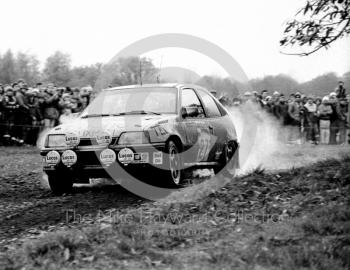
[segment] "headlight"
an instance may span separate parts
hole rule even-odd
[[[149,141],[144,132],[126,132],[121,134],[119,139],[118,142],[119,145],[140,144],[148,144],[149,142]]]
[[[65,147],[67,146],[66,141],[65,135],[61,134],[51,134],[53,135],[48,135],[47,142],[47,147]]]

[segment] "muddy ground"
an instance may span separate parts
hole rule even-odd
[[[47,183],[43,180],[41,168],[41,158],[37,149],[28,147],[0,147],[0,252],[8,252],[15,247],[20,247],[22,242],[38,238],[46,232],[78,228],[89,226],[89,219],[83,222],[72,220],[72,210],[81,216],[97,217],[101,211],[111,210],[125,212],[137,210],[150,203],[144,199],[132,194],[117,184],[96,184],[85,186],[74,186],[73,193],[62,196],[54,196],[47,187]],[[272,153],[268,159],[264,159],[261,163],[257,163],[258,155],[255,156],[248,168],[260,167],[258,171],[263,168],[267,168],[272,175],[263,176],[246,171],[241,172],[242,175],[249,174],[252,181],[264,180],[269,185],[275,189],[274,194],[279,201],[278,194],[286,192],[288,199],[283,205],[299,201],[297,189],[298,185],[293,186],[293,196],[290,196],[289,192],[284,185],[278,186],[279,179],[283,174],[282,170],[293,168],[294,171],[285,173],[293,178],[295,174],[299,181],[311,173],[299,173],[297,167],[304,166],[322,159],[333,158],[340,158],[350,153],[350,147],[324,146],[307,146],[291,146]],[[230,203],[238,202],[243,205],[248,203],[254,206],[254,202],[241,196],[235,192],[236,196],[230,198]],[[306,197],[309,202],[320,197],[319,194],[313,194],[312,188],[307,192],[307,196],[313,195],[312,200]],[[248,197],[264,192],[254,185],[248,187],[255,190]],[[337,168],[330,179],[336,179],[338,172],[343,172],[342,169]],[[215,204],[225,203],[221,199],[215,198]],[[331,192],[340,193],[332,186]],[[181,203],[191,208],[192,203]],[[217,224],[210,222],[210,226],[216,227]],[[183,200],[183,196],[174,199]],[[327,189],[324,194],[331,194]],[[326,174],[330,169],[324,168]],[[339,168],[342,164],[335,163]],[[317,177],[323,176],[322,171]],[[235,183],[231,190],[236,189]],[[93,217],[90,224],[94,223]],[[210,207],[204,211],[210,211]],[[195,190],[195,194],[200,193]],[[270,196],[265,197],[270,200]],[[247,209],[252,209],[250,205]],[[348,177],[347,173],[344,179]],[[292,201],[289,197],[293,197]]]
[[[67,225],[66,218],[66,213],[72,209],[82,215],[90,214],[95,215],[101,210],[112,208],[120,208],[133,207],[141,204],[145,200],[130,193],[118,185],[75,186],[72,194],[68,194],[64,196],[54,196],[47,187],[47,183],[43,180],[41,166],[41,159],[39,152],[36,148],[24,148],[2,147],[0,157],[0,244],[2,247],[11,241],[15,241],[25,235],[35,235],[44,230],[49,230],[54,225],[63,227]]]
[[[117,185],[100,185],[75,187],[73,194],[61,197],[53,196],[42,181],[39,156],[37,150],[30,148],[3,148],[0,156],[1,172],[0,207],[1,211],[0,230],[1,247],[0,254],[0,269],[107,269],[349,269],[350,263],[350,201],[349,197],[350,179],[350,147],[316,146],[302,145],[275,152],[258,167],[253,170],[242,172],[242,176],[232,179],[223,187],[213,188],[215,183],[208,180],[174,193],[170,197],[156,203],[148,202],[129,193]],[[72,209],[79,215],[85,215],[89,218],[75,222],[71,215],[66,220],[66,211]],[[257,166],[258,155],[249,166]],[[102,209],[105,216],[97,217]]]

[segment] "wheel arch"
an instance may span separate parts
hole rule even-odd
[[[166,147],[170,141],[173,141],[179,149],[179,152],[182,152],[183,150],[183,145],[182,141],[178,135],[170,135],[166,141]]]

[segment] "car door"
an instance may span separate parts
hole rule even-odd
[[[211,136],[211,144],[212,146],[209,153],[208,160],[215,161],[219,159],[225,145],[227,136],[227,131],[225,126],[225,122],[219,109],[216,103],[212,97],[205,91],[201,89],[197,89],[197,92],[203,105],[205,111],[206,117],[207,122]]]
[[[198,109],[198,115],[187,116],[185,117],[181,116],[183,125],[186,133],[186,143],[184,151],[184,163],[194,163],[198,162],[207,161],[209,150],[209,128],[206,121],[205,112],[203,106],[194,89],[190,88],[182,88],[181,91],[181,110],[185,109],[189,111],[192,109]]]

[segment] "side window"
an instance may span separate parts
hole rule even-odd
[[[182,107],[189,108],[193,107],[196,108],[197,106],[199,113],[200,114],[196,117],[205,117],[204,111],[200,101],[193,89],[183,89],[182,92]]]
[[[216,103],[213,98],[204,91],[200,90],[198,90],[198,94],[199,94],[204,104],[205,109],[206,107],[207,116],[210,117],[217,117],[221,116],[220,110],[219,109]]]

